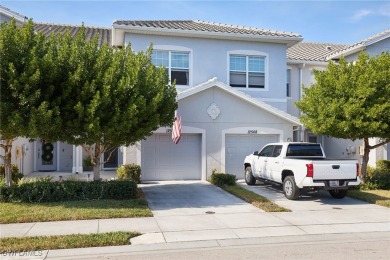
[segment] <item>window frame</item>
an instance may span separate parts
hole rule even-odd
[[[235,50],[231,51],[227,51],[227,81],[229,86],[231,86],[231,81],[230,77],[232,70],[231,71],[230,61],[230,57],[233,56],[245,56],[246,58],[246,62],[245,67],[246,65],[245,76],[245,87],[233,87],[235,88],[248,90],[255,91],[268,91],[269,87],[268,80],[269,82],[269,60],[268,53],[258,51],[250,50]],[[255,73],[257,72],[249,71],[249,58],[251,57],[259,57],[264,59],[264,86],[263,88],[253,87],[249,87],[249,83],[250,73]],[[239,71],[237,71],[238,75]],[[244,74],[243,71],[242,74]]]
[[[179,68],[172,68],[172,53],[187,53],[188,55],[188,85],[184,85],[176,84],[177,87],[191,87],[193,84],[193,62],[192,53],[193,53],[192,49],[185,47],[181,46],[169,45],[154,45],[153,47],[153,51],[157,51],[168,52],[168,61],[169,67],[166,67],[169,77],[169,81],[171,85],[172,83],[172,78],[171,80],[172,71],[182,71],[184,71]]]
[[[288,98],[292,98],[292,96],[291,89],[292,91],[291,84],[291,74],[292,70],[289,66],[286,71],[286,97]]]

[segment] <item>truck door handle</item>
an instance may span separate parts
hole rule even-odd
[[[275,164],[279,164],[278,160],[277,162],[276,160]]]
[[[340,165],[332,165],[332,168],[335,169],[339,169],[340,167]]]

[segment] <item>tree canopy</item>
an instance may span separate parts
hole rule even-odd
[[[323,71],[315,70],[314,73],[316,82],[309,87],[304,87],[302,100],[295,104],[303,113],[300,118],[304,125],[314,133],[334,137],[354,140],[359,139],[363,139],[367,150],[364,155],[362,169],[363,174],[365,174],[369,151],[390,141],[390,56],[389,52],[385,52],[380,55],[370,57],[367,53],[361,52],[356,62],[348,62],[342,57],[337,64],[331,61],[329,62],[327,70]],[[369,146],[368,139],[373,137],[382,138],[383,141],[374,146]]]
[[[84,27],[73,38],[69,31],[63,35],[52,35],[46,39],[41,33],[36,34],[33,29],[33,23],[31,22],[18,29],[13,21],[10,25],[2,25],[1,37],[1,57],[8,55],[2,62],[2,87],[1,92],[2,104],[1,108],[2,120],[7,123],[1,130],[1,134],[9,132],[11,137],[24,136],[30,138],[39,138],[46,141],[60,141],[83,146],[91,157],[94,165],[94,178],[99,179],[100,156],[106,151],[120,146],[133,144],[149,135],[160,126],[171,125],[177,107],[175,86],[169,84],[168,75],[164,68],[156,68],[151,61],[152,46],[145,52],[134,52],[129,45],[122,49],[114,49],[107,45],[98,46],[97,37],[92,41],[86,41]],[[12,104],[2,102],[12,100]],[[7,38],[20,40],[11,41]],[[18,62],[22,64],[18,67]],[[9,113],[6,117],[5,112]]]

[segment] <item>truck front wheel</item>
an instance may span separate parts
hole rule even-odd
[[[254,177],[252,173],[252,170],[250,166],[249,166],[245,168],[245,180],[246,184],[251,186],[255,184],[256,183],[256,179]]]
[[[294,176],[286,176],[283,182],[283,190],[286,198],[291,200],[295,200],[299,198],[300,194],[300,189],[296,186],[294,178]]]
[[[339,199],[341,199],[345,197],[347,193],[347,192],[346,188],[345,190],[339,190],[335,189],[337,190],[329,190],[330,195],[334,198]]]

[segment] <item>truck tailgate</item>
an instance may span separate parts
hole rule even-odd
[[[332,161],[313,161],[313,180],[337,180],[356,179],[356,165],[357,161],[351,160],[336,160]]]

